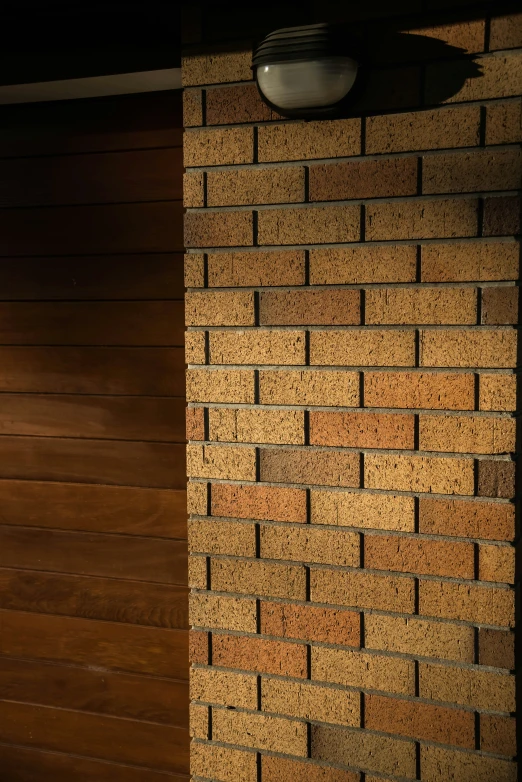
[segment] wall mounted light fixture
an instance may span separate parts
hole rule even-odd
[[[254,76],[261,96],[265,103],[280,114],[287,117],[316,118],[338,116],[347,104],[348,96],[354,85],[359,71],[359,61],[346,52],[351,47],[342,30],[327,23],[276,30],[265,38],[254,52],[253,63]]]

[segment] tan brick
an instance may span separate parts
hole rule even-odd
[[[253,231],[252,213],[247,211],[206,212],[200,210],[193,212],[186,212],[184,217],[185,243],[186,247],[215,247],[244,246],[252,243]]]
[[[253,675],[241,674],[207,668],[192,668],[190,672],[190,696],[192,700],[221,705],[234,708],[257,709],[257,678]]]
[[[516,366],[517,333],[513,330],[485,329],[475,331],[453,330],[428,331],[420,330],[420,360],[421,366],[485,367],[510,368]]]
[[[262,558],[299,561],[347,566],[357,566],[360,558],[359,535],[342,530],[336,531],[310,528],[308,524],[297,528],[266,526],[261,527],[260,541]]]
[[[191,54],[182,58],[182,78],[184,87],[192,85],[220,83],[242,81],[249,81],[252,77],[251,65],[252,53],[250,49],[242,51],[230,51],[223,49],[222,51],[216,50],[210,54]]]
[[[260,395],[260,403],[265,404],[341,406],[357,406],[359,402],[359,372],[306,370],[290,371],[264,370],[259,372]]]
[[[257,782],[257,761],[255,752],[247,752],[216,745],[193,742],[190,749],[190,766],[192,775],[198,777],[211,778],[217,782],[236,782],[240,778],[246,782]]]
[[[206,90],[206,125],[217,125],[277,120],[282,118],[265,104],[260,96],[256,84],[245,84],[219,87]]]
[[[371,448],[414,449],[414,415],[375,413],[321,412],[310,412],[310,445],[339,446],[362,448]]]
[[[267,331],[255,329],[246,331],[211,331],[210,336],[210,361],[215,364],[305,364],[305,337],[303,331]]]
[[[186,374],[187,388],[186,392],[188,401],[199,402],[254,403],[254,372],[246,370],[188,370]]]
[[[189,597],[189,612],[190,622],[193,626],[256,633],[256,601],[252,599],[239,598],[207,593],[191,593]],[[200,659],[194,662],[201,662]],[[204,662],[206,663],[206,656]]]
[[[479,550],[479,580],[483,581],[500,582],[510,584],[514,584],[515,578],[515,549],[511,546],[485,545],[480,545]]]
[[[368,154],[399,152],[411,150],[417,150],[476,146],[479,142],[480,109],[477,105],[460,109],[450,108],[440,108],[434,110],[376,116],[367,118],[366,137],[366,150]]]
[[[225,252],[208,254],[208,286],[213,287],[228,287],[286,285],[303,285],[305,280],[304,263],[304,251],[295,250],[279,251],[274,250],[266,252],[256,250],[247,252]]]
[[[475,406],[475,383],[474,374],[468,373],[388,372],[364,372],[364,402],[367,407],[411,408],[451,410],[473,410]]]
[[[486,107],[486,144],[490,145],[497,144],[501,144],[516,143],[522,141],[522,103],[518,100],[513,102],[499,103],[495,103],[491,104]]]
[[[516,411],[517,382],[516,375],[496,374],[489,374],[481,373],[479,376],[479,404],[480,410],[489,411]]]
[[[373,771],[405,777],[413,777],[415,773],[415,743],[403,740],[398,740],[360,731],[350,731],[316,725],[312,725],[312,758],[329,762],[338,763],[360,767]]]
[[[414,618],[408,618],[370,614],[365,616],[365,648],[370,649],[381,650],[417,656],[453,660],[461,662],[474,663],[474,629],[471,627],[442,623],[431,622]]]
[[[316,244],[359,241],[360,227],[360,207],[356,205],[336,205],[323,207],[310,207],[260,210],[258,216],[258,240],[260,245]]]
[[[428,103],[450,103],[516,96],[520,93],[520,84],[522,77],[522,56],[516,52],[505,56],[487,56],[476,58],[475,63],[480,69],[480,79],[475,73],[466,78],[460,90],[455,93],[455,62],[438,63],[427,66],[426,75],[426,89],[425,98]]]
[[[187,440],[205,440],[204,408],[187,407],[186,410],[186,432]]]
[[[254,311],[254,296],[252,292],[246,291],[202,291],[200,292],[188,292],[185,296],[185,317],[187,326],[251,326],[255,324]]]
[[[320,121],[301,123],[280,124],[268,126],[263,126],[258,129],[258,153],[260,162],[267,162],[316,159],[321,158],[344,157],[359,155],[361,150],[361,121],[358,117],[351,119]]]
[[[429,238],[471,237],[477,235],[478,219],[478,203],[476,199],[453,199],[401,201],[387,203],[383,202],[373,202],[366,205],[366,241]]]
[[[516,720],[511,717],[503,717],[498,715],[482,714],[480,722],[481,740],[481,750],[494,753],[509,756],[513,756],[517,754],[516,728]]]
[[[413,331],[387,330],[353,330],[343,331],[311,331],[310,336],[310,363],[317,365],[378,366],[404,366],[413,365],[415,358],[415,336]]]
[[[216,171],[209,171],[207,175],[207,203],[208,207],[221,206],[289,203],[299,203],[305,201],[304,167],[296,167],[224,170]]]
[[[202,89],[186,90],[183,91],[183,123],[184,127],[199,126],[203,124],[202,95]]]
[[[469,453],[500,454],[515,451],[516,424],[513,418],[471,416],[419,415],[419,446],[421,450]]]
[[[414,157],[379,160],[368,160],[311,166],[309,175],[310,201],[325,201],[417,195],[417,161]]]
[[[479,661],[480,665],[502,668],[511,669],[515,668],[515,646],[514,642],[515,638],[514,633],[507,631],[492,629],[480,628],[478,637],[479,639]]]
[[[477,623],[508,627],[512,627],[514,623],[514,592],[509,589],[485,586],[447,582],[428,581],[420,580],[419,587],[419,614],[449,619],[457,619]]]
[[[201,331],[188,331],[185,335],[185,359],[187,364],[206,364],[205,338],[205,332]]]
[[[364,485],[368,488],[432,493],[473,495],[474,491],[474,464],[472,459],[397,455],[366,454],[364,458],[364,466],[365,474]]]
[[[312,720],[355,727],[360,727],[360,697],[359,693],[347,691],[306,683],[289,682],[284,680],[263,678],[261,702],[263,711],[286,715]]]
[[[479,755],[475,753],[468,753],[450,750],[432,746],[421,746],[421,767],[423,771],[423,778],[428,782],[489,782],[493,779],[497,782],[517,782],[517,767],[515,763],[499,759]]]
[[[359,782],[359,774],[349,771],[345,771],[315,764],[311,762],[301,762],[281,757],[262,755],[262,772],[264,782],[280,782],[283,780],[306,780],[306,782]]]
[[[458,500],[445,500],[420,498],[419,525],[421,533],[495,540],[512,540],[514,536],[515,526],[514,506],[506,503],[473,502]]]
[[[507,287],[491,287],[482,289],[481,298],[482,302],[481,315],[481,322],[485,325],[517,325],[519,320],[518,315],[518,310],[519,288],[512,286]]]
[[[192,738],[207,740],[209,737],[209,709],[205,706],[197,704],[190,704],[189,709],[189,733]]]
[[[431,37],[448,44],[446,56],[451,56],[455,54],[453,48],[461,49],[465,52],[470,53],[484,52],[485,36],[485,23],[484,19],[476,19],[476,20],[445,24],[436,26],[432,25],[422,28],[416,28],[409,31],[413,34]],[[440,56],[444,56],[442,50]]]
[[[384,535],[370,535],[366,534],[364,542],[364,555],[365,567],[374,569],[444,576],[458,578],[474,578],[474,547],[472,543],[439,541],[415,537]]]
[[[189,629],[189,662],[192,664],[208,664],[208,653],[209,649],[208,638],[209,638],[208,633]]]
[[[295,410],[277,410],[258,408],[254,409],[236,408],[211,408],[209,411],[210,439],[214,441],[287,444],[304,444],[304,412]]]
[[[213,635],[213,665],[246,670],[251,670],[257,673],[263,673],[300,678],[306,678],[306,646],[271,640],[233,635]]]
[[[512,499],[515,494],[516,465],[513,461],[482,459],[478,461],[478,487],[477,492],[480,496]]]
[[[199,519],[188,522],[188,539],[190,551],[212,554],[226,554],[234,556],[255,556],[255,525],[229,521],[205,520]]]
[[[446,666],[427,663],[421,663],[419,672],[420,680],[420,697],[433,700],[450,702],[481,709],[488,709],[509,712],[515,708],[515,678],[510,675],[483,671],[479,669],[470,669]]]
[[[212,488],[212,516],[232,516],[238,518],[247,518],[278,521],[297,522],[306,522],[306,490],[263,486],[215,484]]]
[[[190,514],[205,515],[207,511],[207,483],[199,482],[189,482],[187,486],[187,509]]]
[[[516,189],[519,185],[522,173],[522,159],[520,149],[514,148],[506,150],[483,150],[477,151],[425,156],[423,160],[423,179],[422,190],[424,194],[469,192]]]
[[[378,575],[356,570],[344,572],[325,569],[312,568],[310,572],[311,601],[329,604],[344,605],[359,608],[371,608],[377,610],[388,610],[398,612],[413,612],[414,604],[414,580],[410,578],[382,575]]]
[[[275,483],[291,483],[358,487],[360,482],[360,458],[357,453],[346,451],[321,451],[313,449],[299,449],[282,448],[278,449],[265,449],[260,452],[260,480]]]
[[[360,294],[359,290],[320,290],[314,290],[270,291],[260,293],[260,325],[357,325],[361,323]]]
[[[253,129],[246,127],[230,128],[197,129],[186,131],[184,135],[184,167],[244,164],[253,162]]]
[[[490,51],[522,47],[522,13],[516,14],[512,13],[508,15],[495,17],[491,21],[490,44]]]
[[[204,287],[204,255],[201,253],[186,253],[184,257],[184,282],[186,288],[195,287]]]
[[[226,710],[213,710],[213,738],[218,741],[246,746],[304,757],[307,755],[307,729],[305,723],[260,714],[237,712]]]
[[[188,560],[188,584],[190,588],[207,589],[207,574],[206,557],[196,557],[191,554]]]
[[[306,596],[305,577],[305,572],[302,566],[281,565],[254,560],[213,560],[211,564],[211,577],[212,588],[217,591],[259,595],[304,600]]]
[[[412,245],[382,245],[374,246],[361,244],[356,246],[341,248],[316,248],[310,250],[310,284],[318,285],[373,283],[414,282],[416,273],[416,247]]]
[[[204,199],[204,176],[202,171],[184,173],[183,178],[183,205],[186,207],[201,207],[205,206]]]
[[[415,688],[414,661],[362,652],[311,646],[312,679],[359,688],[379,690],[407,695],[414,695]]]
[[[360,641],[360,616],[358,612],[305,605],[296,605],[262,601],[260,605],[261,629],[262,634],[302,640],[313,640],[331,644],[336,644],[346,646],[358,646]]]
[[[254,448],[223,446],[188,444],[187,449],[187,472],[190,477],[219,478],[234,480],[256,480],[256,453]]]
[[[472,712],[448,708],[376,695],[366,694],[365,699],[365,728],[404,736],[474,749],[475,743],[475,720]]]
[[[519,234],[521,230],[522,213],[520,196],[493,196],[485,198],[484,205],[483,236],[510,236]]]
[[[518,261],[519,249],[517,243],[513,242],[479,242],[437,244],[422,245],[422,270],[421,277],[423,282],[447,282],[512,280],[518,279]]]
[[[413,288],[397,288],[395,289],[374,289],[366,292],[365,315],[365,324],[477,324],[477,291],[470,288]]]
[[[414,532],[414,499],[409,497],[389,495],[311,490],[311,521],[315,524],[323,524],[371,529],[386,529],[407,532]]]

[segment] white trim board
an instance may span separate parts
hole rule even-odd
[[[179,89],[181,88],[181,68],[176,68],[168,69],[63,80],[0,86],[0,104],[12,104],[88,98]]]

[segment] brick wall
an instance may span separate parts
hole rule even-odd
[[[436,782],[514,782],[516,775],[514,644],[515,610],[515,433],[519,256],[519,215],[522,54],[522,15],[486,15],[468,4],[459,16],[443,12],[360,24],[367,40],[378,40],[365,94],[349,119],[320,122],[283,121],[261,103],[251,79],[249,47],[188,47],[184,62],[187,325],[189,523],[192,644],[192,770],[194,779],[249,782],[374,782],[391,779]],[[386,43],[388,32],[405,40],[405,31],[446,46],[433,56],[427,44],[405,64]],[[221,35],[217,16],[206,20],[207,39]]]

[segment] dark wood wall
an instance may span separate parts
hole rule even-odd
[[[0,118],[0,782],[172,782],[188,778],[188,668],[182,245],[182,178],[180,94],[160,94],[2,108]]]

